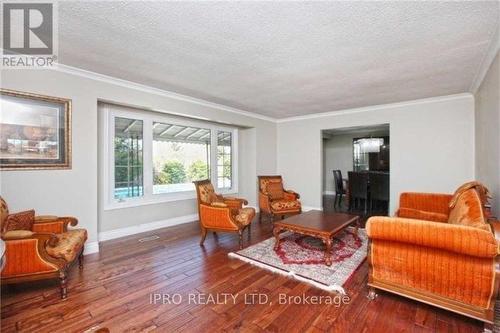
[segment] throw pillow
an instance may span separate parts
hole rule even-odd
[[[448,223],[474,227],[489,231],[491,230],[489,224],[487,223],[482,210],[481,203],[478,193],[473,189],[468,189],[459,195],[456,201],[455,205],[450,211]]]
[[[31,231],[34,222],[35,210],[29,210],[27,211],[21,212],[9,215],[5,223],[3,232],[15,230],[26,230]]]
[[[284,191],[281,183],[279,182],[272,182],[267,185],[267,194],[270,196],[271,200],[280,200],[284,198]]]

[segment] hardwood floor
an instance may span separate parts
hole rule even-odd
[[[348,305],[339,305],[278,304],[278,294],[299,295],[332,295],[314,287],[227,257],[228,252],[238,250],[237,234],[208,235],[203,248],[199,246],[199,228],[196,222],[102,243],[100,253],[86,256],[84,270],[73,267],[69,275],[67,300],[60,300],[57,280],[2,287],[1,304],[1,332],[90,332],[100,327],[107,327],[113,332],[142,331],[171,332],[175,331],[194,332],[364,332],[481,332],[481,322],[390,294],[381,292],[375,300],[370,302],[366,297],[367,262],[359,268],[345,287],[351,299]],[[188,302],[189,293],[217,295],[228,293],[239,294],[236,302],[229,301],[225,304],[196,304]],[[251,244],[272,236],[271,224],[265,220],[260,226],[256,218],[252,227]],[[180,304],[154,304],[151,300],[151,293],[180,295],[184,298]],[[271,304],[245,304],[243,294],[260,293],[267,295]],[[144,242],[138,239],[157,234],[159,239]],[[246,238],[244,246],[249,245]]]

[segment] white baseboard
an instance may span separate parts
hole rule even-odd
[[[318,210],[322,211],[323,209],[322,207],[318,207],[306,206],[302,206],[302,211],[306,212],[312,210]]]
[[[85,243],[84,254],[85,255],[91,254],[94,253],[98,253],[99,251],[99,244],[96,240],[96,242],[89,242]]]
[[[118,238],[136,234],[158,229],[177,225],[192,222],[198,220],[198,214],[190,214],[192,215],[187,215],[154,222],[127,227],[106,231],[99,233],[99,241],[104,241]]]
[[[337,193],[334,191],[323,191],[323,194],[326,195],[334,195]]]

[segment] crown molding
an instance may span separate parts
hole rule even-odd
[[[407,106],[431,103],[466,98],[473,98],[473,94],[466,92],[468,93],[464,93],[449,95],[426,98],[408,101],[384,104],[377,105],[357,108],[347,109],[340,110],[306,115],[277,119],[276,123],[280,123],[296,121],[313,119],[327,117],[359,113],[402,107]]]
[[[280,123],[334,116],[357,113],[421,104],[450,100],[468,97],[472,97],[470,92],[465,93],[427,98],[401,102],[392,103],[333,111],[310,114],[301,116],[297,116],[282,118],[274,118],[228,106],[161,89],[106,75],[63,64],[58,64],[55,68],[49,69],[60,72],[78,76],[102,82],[161,96],[191,103],[232,113],[252,118],[276,123]],[[494,57],[492,57],[481,78],[483,78]],[[487,64],[487,61],[482,62]]]
[[[157,88],[110,76],[90,71],[75,67],[62,64],[57,64],[57,66],[51,69],[57,71],[90,79],[127,88],[136,90],[161,96],[195,104],[224,111],[233,113],[248,117],[267,121],[275,123],[278,119],[252,112],[200,99]]]
[[[500,46],[500,33],[497,27],[493,32],[493,37],[490,41],[487,51],[483,57],[479,67],[470,85],[469,90],[474,95],[478,90],[485,77],[495,58],[499,50]]]

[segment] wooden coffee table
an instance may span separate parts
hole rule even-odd
[[[355,226],[356,236],[359,228],[359,216],[343,213],[327,213],[317,210],[313,210],[297,215],[295,215],[284,220],[274,222],[274,226],[273,233],[276,240],[274,248],[276,250],[278,249],[280,241],[280,233],[284,231],[289,231],[318,238],[319,238],[326,244],[325,257],[325,262],[327,266],[331,266],[332,262],[331,252],[332,244],[332,239],[335,235],[351,225]]]

